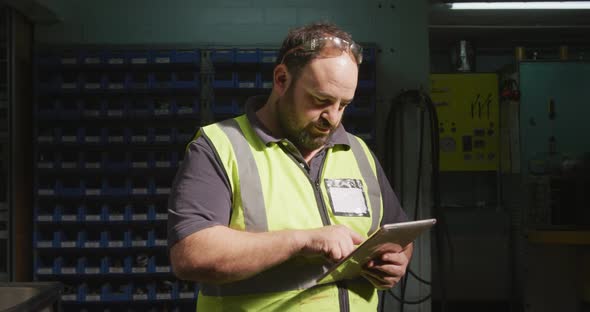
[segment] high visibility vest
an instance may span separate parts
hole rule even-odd
[[[334,224],[343,224],[365,237],[374,232],[380,224],[383,212],[381,193],[377,179],[376,166],[371,153],[365,143],[355,136],[349,134],[350,147],[338,145],[328,148],[318,181],[313,181],[300,163],[282,149],[281,144],[286,145],[286,141],[265,145],[252,128],[245,114],[239,117],[203,127],[196,136],[203,135],[211,144],[229,180],[232,194],[232,208],[229,228],[252,232],[261,232],[291,229],[311,229]],[[291,259],[270,269],[245,280],[220,285],[202,284],[197,301],[197,311],[338,311],[340,305],[349,306],[350,311],[376,311],[378,301],[376,289],[364,278],[317,286],[315,280],[328,269],[322,257],[295,256]],[[334,208],[336,199],[330,189],[335,186],[354,187],[366,204],[365,213],[347,213]]]

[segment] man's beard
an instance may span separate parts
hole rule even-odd
[[[279,124],[284,135],[290,141],[299,149],[305,151],[312,151],[324,146],[334,131],[337,125],[331,125],[328,121],[321,117],[316,121],[312,121],[305,125],[301,125],[297,123],[293,89],[291,86],[285,93],[285,95],[277,100],[277,112]],[[322,129],[330,129],[329,133],[318,133],[313,131],[316,126]]]

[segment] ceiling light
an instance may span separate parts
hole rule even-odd
[[[509,10],[532,9],[561,10],[559,9],[590,9],[590,1],[554,1],[552,2],[472,2],[450,3],[450,8],[454,10]]]

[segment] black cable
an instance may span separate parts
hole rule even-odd
[[[399,111],[403,111],[404,105],[409,103],[419,105],[422,109],[420,129],[420,149],[419,156],[417,185],[420,185],[421,180],[423,145],[424,111],[428,112],[429,116],[431,135],[431,152],[432,172],[431,187],[433,202],[433,216],[438,220],[438,224],[435,228],[434,248],[439,260],[438,263],[440,278],[439,282],[441,291],[441,311],[446,311],[446,291],[444,286],[446,278],[445,269],[445,257],[443,245],[446,243],[449,248],[451,262],[449,263],[454,264],[454,255],[453,246],[448,231],[446,219],[442,210],[440,192],[439,145],[438,122],[438,117],[436,113],[436,109],[429,96],[423,92],[415,90],[401,92],[396,98],[389,114],[386,126],[386,136],[389,140],[396,139],[394,129],[397,115]],[[386,141],[386,163],[389,165],[386,173],[392,182],[393,180],[393,164],[395,164],[395,153],[391,151],[392,147]],[[408,279],[408,273],[402,280],[402,299],[390,292],[402,305],[403,312],[403,304],[410,304],[408,300],[405,300],[405,291]],[[429,285],[432,283],[419,278],[414,272],[407,270],[419,281]],[[417,209],[419,188],[417,188],[416,201],[415,220],[417,217]],[[412,302],[420,303],[424,302],[426,297]],[[426,296],[430,298],[431,295]]]
[[[417,175],[415,201],[413,218],[415,221],[418,217],[418,209],[420,194],[420,190],[422,174],[424,130],[424,111],[428,108],[424,105],[419,93],[415,91],[404,91],[397,97],[391,110],[388,116],[388,121],[386,125],[386,138],[396,138],[394,129],[394,125],[397,125],[396,120],[397,114],[404,109],[407,103],[416,104],[421,108],[420,125],[418,128],[420,132]],[[410,301],[405,299],[406,290],[408,283],[409,274],[406,274],[401,281],[401,298],[393,296],[400,304],[401,312],[404,308],[404,304],[415,304],[424,302],[430,298],[432,294],[429,294],[425,297],[418,300]],[[388,165],[386,173],[393,182],[393,164],[395,164],[395,151],[391,153],[391,147],[396,145],[390,146],[385,143],[386,149],[386,162]],[[411,275],[416,277],[418,281],[424,281],[413,272],[407,268]],[[403,127],[400,127],[400,132],[403,132]],[[430,286],[430,281],[426,283]],[[402,117],[399,122],[403,121]],[[401,161],[404,160],[402,155]],[[403,140],[403,133],[401,137]]]
[[[396,295],[395,294],[392,290],[388,290],[389,294],[394,298],[399,301],[404,303],[407,304],[415,305],[420,304],[427,301],[431,299],[431,294],[429,294],[426,296],[417,300],[403,300]]]
[[[438,221],[438,226],[435,227],[435,242],[436,252],[439,259],[438,263],[440,278],[439,282],[441,294],[441,312],[446,311],[446,290],[445,283],[446,279],[445,268],[445,261],[443,245],[444,237],[449,248],[451,259],[451,263],[455,263],[453,258],[454,252],[453,247],[448,230],[446,218],[441,207],[440,182],[440,173],[439,162],[440,156],[438,127],[439,123],[437,114],[433,102],[427,94],[421,94],[430,112],[431,129],[432,173],[431,185],[433,197],[433,212]]]
[[[410,275],[420,282],[427,285],[431,285],[431,282],[424,279],[420,277],[410,269],[408,269],[408,271],[409,275]]]

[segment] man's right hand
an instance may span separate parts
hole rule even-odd
[[[299,237],[303,246],[302,253],[306,255],[320,255],[325,257],[329,260],[335,262],[339,261],[346,257],[355,249],[355,245],[358,245],[364,241],[364,237],[343,225],[333,225],[315,229],[301,231]]]

